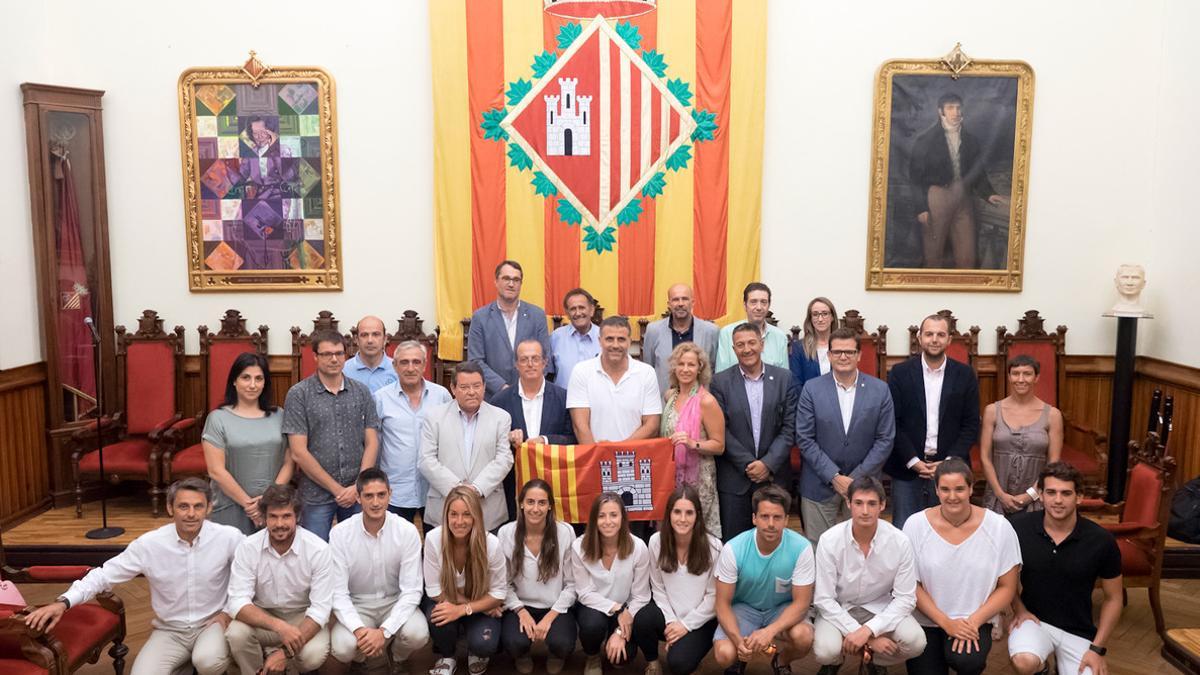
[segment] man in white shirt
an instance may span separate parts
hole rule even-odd
[[[631,441],[657,437],[662,410],[662,401],[655,372],[650,366],[628,357],[631,330],[628,320],[621,315],[603,319],[600,328],[601,354],[597,358],[582,362],[574,369],[567,391],[567,403],[578,444],[608,441]]]
[[[225,632],[233,659],[242,673],[284,673],[291,661],[300,672],[317,670],[324,663],[329,651],[329,631],[326,625],[330,615],[334,583],[333,561],[329,547],[322,539],[298,526],[299,496],[291,486],[275,484],[267,488],[260,500],[260,509],[266,516],[266,528],[247,538],[238,548],[234,559],[228,593],[228,607],[234,618]],[[270,652],[264,661],[264,647]]]
[[[864,476],[854,480],[846,493],[852,520],[838,523],[823,533],[816,551],[816,579],[813,605],[817,610],[813,651],[821,668],[818,675],[834,675],[846,656],[863,656],[871,673],[886,673],[886,666],[898,664],[923,652],[926,644],[924,632],[912,616],[916,601],[916,571],[912,546],[902,532],[879,517],[886,503],[883,485],[874,477]]]
[[[406,661],[413,652],[429,642],[429,630],[424,615],[417,610],[423,591],[421,541],[415,525],[388,510],[391,492],[387,475],[378,469],[372,468],[361,472],[355,485],[362,511],[332,528],[330,539],[335,575],[333,610],[337,620],[331,630],[331,658],[322,671],[331,675],[348,672],[350,662],[383,655],[390,641],[391,662],[394,667]]]
[[[119,584],[141,575],[146,577],[150,586],[154,628],[133,664],[132,675],[160,675],[190,664],[202,675],[215,675],[225,672],[231,658],[223,633],[231,618],[224,610],[231,562],[244,536],[235,528],[206,520],[212,501],[212,492],[208,482],[198,478],[185,478],[171,485],[167,493],[167,509],[174,522],[143,534],[128,545],[124,551],[76,582],[54,602],[31,613],[26,619],[27,625],[37,630],[50,631],[70,607],[81,604]]]
[[[593,321],[595,310],[595,302],[593,296],[583,288],[576,288],[567,292],[563,301],[563,307],[569,320],[568,324],[555,329],[550,336],[552,371],[556,373],[555,381],[564,387],[569,383],[571,374],[577,364],[597,356],[600,351],[599,328]]]

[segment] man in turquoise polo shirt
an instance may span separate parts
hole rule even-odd
[[[811,648],[814,634],[812,624],[806,619],[813,597],[815,574],[815,559],[811,545],[805,537],[786,527],[791,499],[787,492],[774,484],[756,490],[752,499],[754,529],[739,534],[724,546],[716,566],[716,614],[719,624],[714,637],[714,658],[730,675],[742,673],[754,654],[772,655],[772,667],[776,675],[791,675],[790,662],[807,654]]]

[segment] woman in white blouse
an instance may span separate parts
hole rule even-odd
[[[570,524],[556,521],[554,514],[554,497],[550,485],[543,480],[535,478],[526,483],[519,492],[517,520],[500,527],[498,537],[508,566],[509,574],[501,640],[504,648],[514,660],[516,670],[522,674],[533,673],[533,663],[529,653],[533,642],[545,642],[549,653],[545,670],[552,675],[559,673],[574,649],[578,631],[576,621],[569,611],[576,601],[576,590],[568,558],[575,535]]]
[[[422,608],[429,622],[430,637],[437,660],[429,672],[433,675],[453,675],[457,668],[455,657],[457,638],[465,632],[470,674],[478,675],[486,672],[488,661],[500,648],[501,606],[506,596],[507,578],[505,558],[498,538],[486,531],[480,499],[473,488],[458,485],[445,496],[441,526],[432,529],[425,538],[424,569],[426,596]]]
[[[953,457],[940,463],[934,477],[940,504],[911,516],[902,529],[913,545],[918,579],[916,618],[926,632],[927,644],[924,653],[906,662],[909,675],[944,675],[952,669],[960,675],[975,675],[984,671],[992,641],[991,620],[1010,604],[1016,590],[1021,562],[1019,543],[1014,530],[1004,517],[969,503],[974,477],[969,467],[962,459]]]
[[[717,622],[715,616],[715,564],[721,550],[721,541],[708,533],[697,488],[685,484],[675,489],[666,502],[664,519],[659,530],[650,537],[647,550],[651,561],[649,576],[652,600],[636,614],[633,625],[635,638],[647,661],[646,675],[657,675],[662,672],[658,652],[659,640],[667,643],[667,665],[669,672],[681,675],[694,672],[712,647]]]
[[[580,643],[587,657],[584,675],[600,675],[602,671],[601,647],[611,663],[617,664],[630,660],[636,649],[632,641],[633,618],[650,599],[649,578],[650,559],[645,543],[631,535],[626,511],[620,497],[616,493],[604,492],[592,504],[585,533],[573,542],[571,559],[578,597],[576,612]]]

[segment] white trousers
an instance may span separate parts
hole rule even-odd
[[[154,629],[136,657],[130,675],[162,675],[186,668],[188,673],[193,666],[200,675],[219,675],[225,673],[230,661],[230,652],[221,626],[214,623],[202,628],[187,630]]]
[[[882,666],[898,665],[924,652],[926,641],[925,632],[911,615],[902,620],[893,632],[884,635],[897,643],[897,653],[890,656],[877,653],[873,656],[873,663]],[[818,616],[814,623],[814,633],[813,654],[820,665],[834,665],[843,663],[842,647],[844,635],[836,625]],[[874,617],[872,613],[857,607],[849,610],[852,616],[862,624]]]
[[[1080,662],[1089,649],[1090,640],[1071,634],[1045,622],[1024,621],[1009,635],[1008,646],[1010,658],[1020,653],[1033,654],[1039,658],[1043,666],[1051,653],[1056,654],[1057,672],[1074,675],[1079,671]],[[1083,675],[1092,675],[1091,668],[1083,670]]]
[[[402,663],[416,650],[429,643],[429,630],[424,614],[417,607],[390,641],[390,649],[394,663]],[[366,658],[357,648],[357,640],[353,633],[340,622],[335,622],[332,626],[330,634],[331,656],[341,662],[362,661]],[[356,604],[355,608],[364,625],[369,628],[378,628],[390,613],[394,604],[394,599],[383,602],[368,604]]]
[[[226,632],[231,656],[243,674],[254,674],[260,670],[264,662],[264,648],[278,648],[282,643],[278,634],[272,631],[253,627],[235,619],[230,624]],[[291,661],[301,672],[315,671],[323,664],[329,652],[329,626],[322,626],[315,636],[307,642]],[[287,612],[275,610],[264,610],[273,615],[298,628],[305,617],[305,609]]]

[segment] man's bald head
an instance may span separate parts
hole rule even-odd
[[[356,342],[360,358],[370,363],[378,363],[382,356],[386,342],[386,330],[382,319],[371,314],[360,319],[356,328]]]
[[[668,290],[668,307],[674,321],[681,323],[690,321],[692,316],[693,300],[693,291],[691,287],[684,283],[675,283]]]

